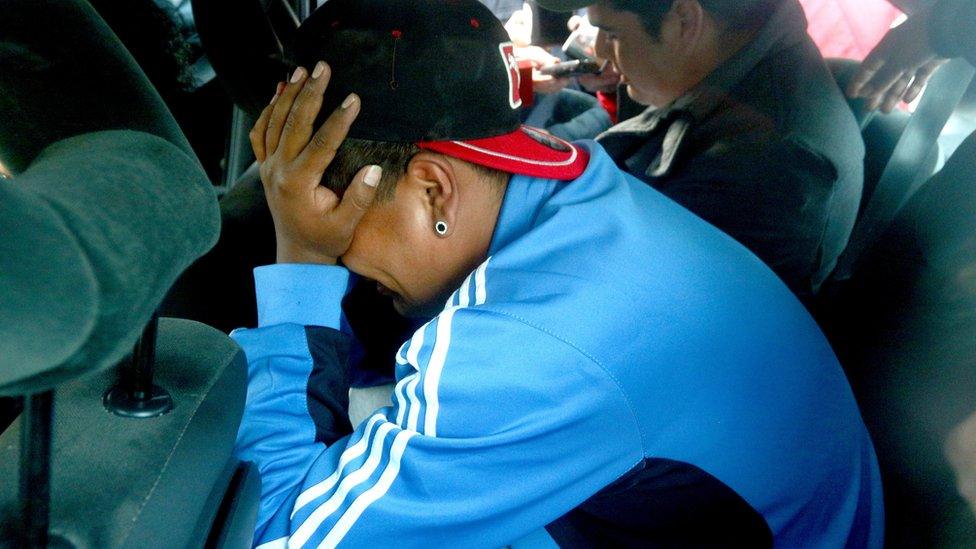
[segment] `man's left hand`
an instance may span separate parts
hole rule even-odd
[[[866,98],[869,111],[879,108],[886,113],[891,112],[900,101],[910,103],[920,94],[935,71],[948,60],[937,56],[929,44],[928,33],[929,11],[922,10],[897,27],[893,28],[866,58],[846,89],[848,96],[854,98]]]

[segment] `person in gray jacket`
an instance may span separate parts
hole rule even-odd
[[[741,242],[771,267],[807,303],[832,270],[847,243],[858,210],[863,183],[863,144],[855,119],[815,45],[806,33],[806,19],[797,0],[657,0],[642,2],[631,0],[544,0],[539,3],[552,9],[571,9],[587,5],[590,22],[600,28],[596,52],[610,59],[622,75],[629,96],[649,108],[638,116],[614,126],[597,138],[619,165]]]

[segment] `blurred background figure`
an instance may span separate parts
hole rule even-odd
[[[969,125],[968,136],[940,170],[901,207],[894,221],[858,264],[855,285],[848,290],[851,302],[841,313],[850,313],[843,328],[851,341],[836,346],[846,366],[877,449],[883,477],[886,503],[886,542],[892,547],[972,547],[976,542],[976,390],[976,136]],[[911,102],[922,92],[936,70],[950,58],[961,57],[976,65],[976,4],[971,0],[939,0],[909,15],[906,21],[890,30],[866,58],[846,90],[849,96],[866,99],[869,107],[889,111],[902,102]]]
[[[905,15],[901,10],[885,0],[800,0],[809,21],[808,32],[825,58],[837,58],[863,60],[885,35],[893,24]]]
[[[569,38],[571,29],[569,21],[571,15],[548,10],[539,6],[534,2],[526,2],[505,21],[505,28],[516,47],[515,54],[524,70],[523,76],[531,74],[532,87],[523,86],[523,122],[532,126],[545,129],[556,136],[569,141],[594,138],[613,124],[612,114],[616,108],[615,100],[605,104],[594,95],[598,89],[609,88],[592,85],[592,89],[584,87],[589,93],[580,91],[575,79],[567,75],[550,74],[549,70],[564,62],[572,60],[573,56],[566,53],[564,46]],[[574,15],[574,30],[579,24],[580,18]],[[592,44],[587,55],[592,55]],[[486,3],[494,12],[496,8]],[[591,39],[596,37],[594,28]],[[498,10],[503,14],[508,10]]]

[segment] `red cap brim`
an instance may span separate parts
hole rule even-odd
[[[537,129],[522,125],[518,130],[508,134],[487,138],[463,141],[432,141],[416,143],[419,147],[486,167],[509,173],[548,179],[571,180],[578,178],[586,169],[589,159],[588,153],[582,148]]]

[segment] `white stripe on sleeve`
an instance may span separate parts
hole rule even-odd
[[[459,302],[458,306],[463,308],[468,306],[470,302],[470,292],[471,276],[466,277],[459,290]]]
[[[302,492],[296,500],[290,518],[294,518],[295,514],[307,504],[328,492],[336,483],[344,468],[353,460],[364,454],[375,426],[386,418],[381,414],[377,414],[371,417],[360,440],[355,444],[344,451],[341,456],[335,471],[332,475]]]
[[[406,429],[412,431],[417,431],[418,427],[421,404],[417,395],[417,387],[420,377],[417,373],[410,375],[411,379],[405,390],[410,400],[410,407]]]
[[[475,271],[476,298],[475,305],[482,305],[486,303],[487,299],[486,274],[486,269],[491,259],[490,257]]]
[[[396,426],[391,423],[383,423],[376,432],[374,439],[370,448],[368,457],[360,469],[346,476],[340,483],[338,488],[330,498],[314,510],[293,533],[288,543],[289,548],[303,546],[327,518],[339,509],[351,490],[369,479],[377,469],[383,457],[385,438]]]
[[[407,431],[402,431],[396,435],[392,447],[390,460],[376,484],[356,498],[322,542],[318,547],[334,547],[342,540],[364,511],[374,502],[381,498],[389,489],[399,473],[402,456],[410,439],[418,433]]]
[[[424,426],[424,435],[436,437],[436,424],[439,407],[437,389],[446,359],[451,340],[451,330],[453,318],[456,308],[449,308],[440,314],[437,321],[436,337],[433,350],[424,375],[424,383],[423,392],[426,403]]]
[[[405,415],[409,407],[405,391],[407,383],[408,384],[412,376],[408,376],[400,380],[395,387],[394,394],[397,405],[397,415],[396,422],[401,428],[405,428],[404,421]]]

